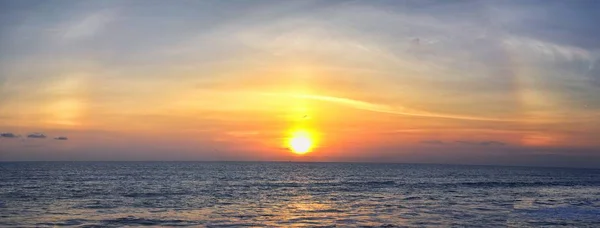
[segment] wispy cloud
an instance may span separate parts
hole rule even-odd
[[[103,10],[87,15],[80,20],[71,22],[67,25],[62,34],[62,38],[70,40],[76,39],[80,39],[93,36],[100,32],[111,22],[115,19],[115,12],[108,10]]]
[[[286,96],[294,98],[306,99],[322,101],[335,103],[358,109],[377,112],[400,115],[423,117],[440,118],[464,120],[483,121],[518,121],[513,119],[499,118],[492,118],[473,116],[459,115],[436,113],[420,110],[399,106],[393,106],[368,102],[346,98],[322,95],[306,94],[290,94],[268,93],[263,93],[264,95],[275,96]]]
[[[558,61],[562,60],[571,61],[577,61],[577,60],[590,62],[593,61],[593,55],[590,51],[580,48],[571,46],[561,45],[531,38],[523,37],[510,36],[505,38],[502,42],[509,47],[519,51],[523,53],[535,53],[539,55],[543,58],[546,58],[553,61]]]

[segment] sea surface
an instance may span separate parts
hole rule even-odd
[[[62,226],[85,227],[160,226],[223,227],[261,226],[274,227],[314,226],[357,227],[361,226],[388,227],[533,227],[543,226],[600,227],[600,170],[584,169],[440,165],[332,163],[255,162],[26,162],[8,163],[0,163],[0,227],[47,227]]]

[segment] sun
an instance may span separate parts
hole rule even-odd
[[[300,137],[297,137],[290,139],[290,147],[294,153],[299,154],[304,154],[310,151],[312,144],[310,139],[306,137],[298,136]]]
[[[300,130],[293,132],[290,138],[289,137],[288,145],[292,152],[293,152],[300,155],[305,154],[311,151],[313,147],[313,141],[309,132],[303,130]]]

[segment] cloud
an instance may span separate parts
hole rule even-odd
[[[399,106],[391,106],[383,104],[372,103],[363,101],[346,98],[322,95],[306,94],[292,94],[270,93],[263,93],[264,95],[279,96],[287,96],[297,98],[315,100],[335,103],[348,106],[353,108],[370,111],[377,112],[400,115],[423,117],[439,118],[465,120],[484,121],[518,121],[513,119],[497,118],[490,118],[474,116],[456,115],[450,114],[436,113]]]
[[[600,61],[600,60],[596,60],[596,61],[591,62],[586,72],[586,75],[590,81],[592,85],[599,86],[600,86],[600,66],[598,66]]]
[[[483,141],[482,143],[481,141],[479,145],[488,146],[502,146],[506,145],[506,143],[497,141]]]
[[[442,141],[438,140],[424,140],[426,141],[421,141],[422,144],[437,145],[446,145],[446,143]]]
[[[30,138],[46,138],[46,135],[42,133],[30,133],[32,134],[28,134],[27,137]]]
[[[464,145],[468,145],[485,146],[502,146],[507,145],[506,143],[498,141],[465,141],[459,140],[461,141],[456,141],[456,144]]]
[[[64,136],[58,136],[60,137],[56,137],[53,139],[58,140],[68,140],[68,138]]]
[[[434,145],[445,145],[449,146],[456,145],[479,146],[503,146],[508,144],[503,142],[490,140],[491,141],[467,141],[463,140],[455,141],[454,143],[441,141],[442,140],[425,140],[420,142],[423,144]]]
[[[16,138],[20,136],[18,135],[13,134],[15,133],[6,132],[2,132],[4,133],[0,133],[0,137],[5,138]]]
[[[457,141],[454,143],[465,145],[473,145],[477,143],[469,141],[464,141],[460,140],[462,141]]]
[[[535,39],[522,37],[513,37],[506,37],[502,42],[509,47],[512,47],[524,53],[535,53],[545,58],[552,60],[559,60],[574,61],[578,60],[590,62],[594,59],[593,58],[592,53],[584,49],[576,47],[556,44]]]
[[[91,14],[80,20],[75,23],[69,25],[66,29],[62,37],[66,39],[79,39],[93,36],[104,29],[107,24],[114,20],[114,12],[105,10]]]

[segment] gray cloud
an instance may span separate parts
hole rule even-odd
[[[460,140],[462,141],[456,141],[456,144],[464,145],[468,145],[485,146],[502,146],[506,145],[506,143],[498,141],[464,141]]]
[[[4,133],[0,133],[0,137],[5,138],[16,138],[20,136],[18,135],[13,134],[15,133],[6,132],[2,132]]]
[[[507,145],[507,143],[499,141],[492,141],[494,140],[486,141],[469,141],[463,140],[455,141],[454,143],[441,141],[442,140],[425,140],[420,142],[423,144],[434,145],[445,145],[449,146],[453,145],[457,145],[478,146],[502,146]]]
[[[442,141],[438,140],[424,140],[426,141],[421,141],[422,144],[437,145],[446,145],[446,143]]]
[[[56,137],[53,139],[58,140],[68,140],[68,138],[64,136],[58,136],[60,137]]]
[[[46,135],[42,133],[30,133],[32,134],[28,134],[27,137],[30,138],[46,138]]]
[[[488,146],[502,146],[506,145],[506,143],[497,141],[482,141],[484,142],[480,142],[479,145]]]
[[[456,144],[467,145],[472,145],[476,144],[475,142],[467,141],[455,141]]]

